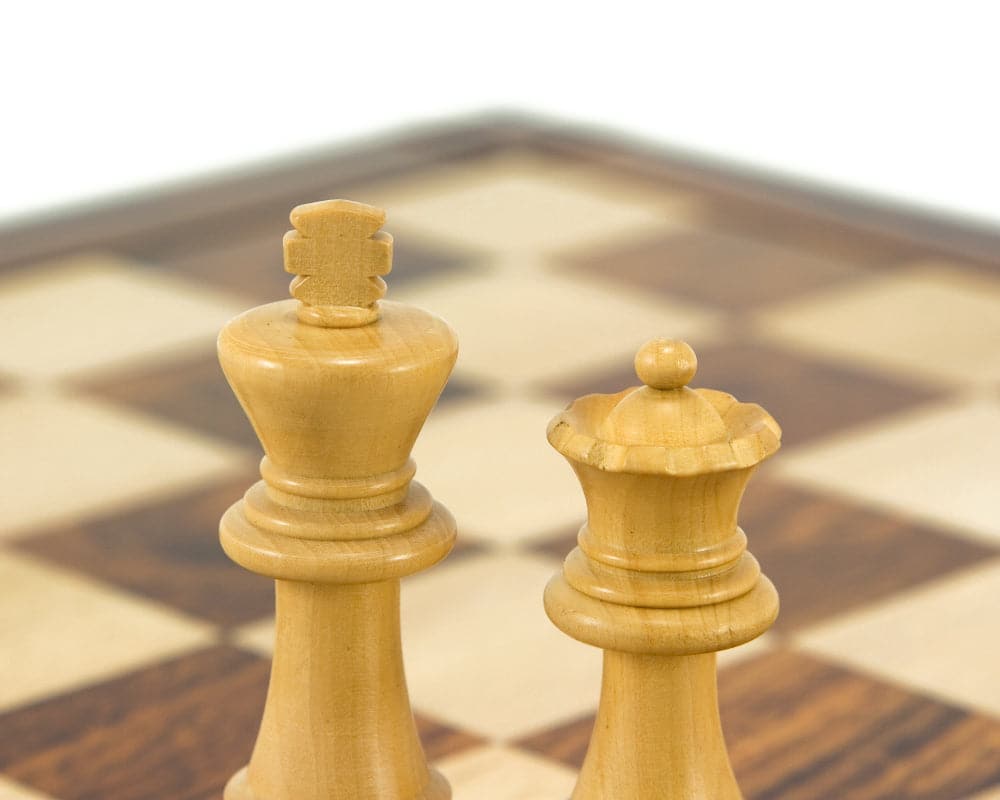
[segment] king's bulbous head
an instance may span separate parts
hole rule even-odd
[[[326,201],[296,208],[291,215],[296,229],[285,238],[286,268],[308,279],[292,281],[293,298],[254,308],[230,321],[220,334],[218,348],[223,370],[254,428],[270,461],[288,475],[337,478],[371,476],[398,470],[406,462],[419,431],[444,386],[455,363],[458,347],[456,334],[443,320],[421,309],[380,299],[386,288],[380,277],[391,267],[391,237],[378,229],[386,215],[381,210],[348,201]]]

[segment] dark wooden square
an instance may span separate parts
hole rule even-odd
[[[261,716],[270,662],[226,646],[205,650],[66,695],[7,713],[0,718],[0,769],[14,779],[61,800],[146,800],[169,797],[175,800],[218,800],[226,780],[248,760]]]
[[[228,559],[218,541],[218,523],[224,511],[241,497],[260,477],[249,470],[244,476],[113,515],[81,521],[48,531],[33,533],[28,537],[11,543],[13,547],[141,595],[160,601],[188,614],[224,626],[237,626],[273,614],[273,581],[243,570]],[[449,558],[458,558],[484,550],[482,546],[460,536]]]
[[[733,235],[769,242],[773,245],[801,249],[826,258],[875,269],[889,268],[937,253],[935,249],[923,244],[915,237],[911,238],[847,223],[830,215],[796,207],[780,201],[762,201],[757,198],[746,199],[720,193],[706,195],[700,213],[703,225]]]
[[[140,367],[91,380],[81,386],[85,392],[194,429],[213,437],[222,438],[255,452],[261,452],[261,447],[246,416],[227,382],[214,352],[210,351],[186,357],[154,361],[147,367]]]
[[[82,521],[48,532],[38,533],[13,544],[19,549],[144,596],[151,597],[184,612],[221,625],[238,625],[273,613],[273,582],[239,568],[226,557],[218,541],[218,523],[223,513],[258,477],[248,471],[245,476],[112,516]]]
[[[750,551],[758,558],[765,573],[775,584],[781,597],[781,610],[774,628],[778,631],[792,631],[840,613],[872,604],[903,591],[997,555],[997,550],[986,545],[953,536],[915,522],[852,503],[833,495],[812,493],[769,478],[750,482],[742,503],[739,522],[748,535]]]
[[[672,233],[563,260],[560,270],[568,274],[612,280],[655,293],[691,300],[704,305],[737,312],[780,301],[862,275],[863,271],[848,262],[828,258],[791,246],[703,229],[694,229]]]
[[[979,791],[1000,783],[1000,720],[971,713],[802,654],[780,650],[721,670],[719,679],[721,713],[733,767],[747,800],[816,800],[820,798],[849,798],[853,800],[962,800]],[[582,765],[595,719],[590,715],[522,739],[519,746],[574,767]]]
[[[19,782],[63,800],[140,800],[165,797],[174,800],[219,800],[226,781],[248,761],[261,718],[270,662],[225,645],[200,651],[100,684],[0,715],[0,771]],[[417,714],[417,726],[429,759],[438,759],[481,743],[478,737]]]

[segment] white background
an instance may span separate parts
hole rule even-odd
[[[1000,53],[1000,13],[993,2],[850,2],[638,3],[452,2],[196,3],[8,2],[0,4],[0,222],[70,203],[156,185],[417,122],[483,110],[512,109],[594,124],[644,138],[973,217],[1000,221]]]

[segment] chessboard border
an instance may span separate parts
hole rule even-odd
[[[1000,228],[969,218],[813,183],[671,147],[646,142],[611,130],[513,112],[497,112],[432,122],[268,162],[245,165],[166,186],[61,209],[0,228],[0,268],[8,269],[92,247],[128,250],[145,245],[144,238],[217,238],[246,227],[251,221],[283,213],[306,198],[383,179],[404,177],[511,149],[589,161],[630,174],[640,181],[662,186],[665,182],[779,212],[792,212],[802,218],[926,247],[928,255],[963,259],[983,266],[1000,267]]]

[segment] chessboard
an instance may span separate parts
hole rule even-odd
[[[288,297],[280,244],[293,205],[342,196],[386,208],[396,250],[387,297],[414,303],[447,318],[462,340],[458,367],[416,444],[417,476],[459,521],[459,544],[444,562],[403,582],[403,642],[410,694],[427,753],[452,783],[457,800],[557,800],[568,796],[585,751],[598,698],[601,653],[560,634],[542,611],[542,589],[573,545],[585,506],[572,472],[545,440],[545,424],[574,397],[636,384],[630,364],[639,344],[657,335],[684,338],[700,356],[696,382],[763,405],[784,427],[783,448],[750,482],[739,519],[753,552],[782,595],[781,617],[764,638],[720,656],[720,712],[735,771],[748,800],[954,800],[1000,798],[1000,455],[1000,234],[926,213],[827,192],[636,143],[529,119],[496,116],[406,132],[112,204],[25,223],[0,233],[0,793],[2,800],[209,800],[248,759],[264,701],[273,631],[273,583],[230,564],[217,543],[219,516],[256,478],[261,449],[217,366],[214,340],[226,319],[256,304]]]

